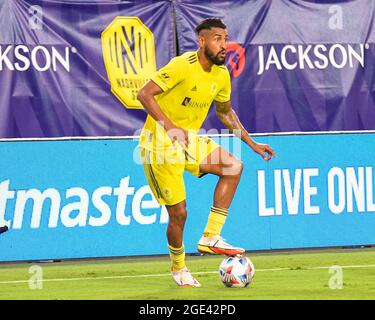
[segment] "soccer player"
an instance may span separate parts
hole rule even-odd
[[[231,89],[230,74],[224,65],[228,35],[226,26],[219,18],[204,19],[196,28],[199,50],[192,52],[187,52],[170,60],[170,62],[155,73],[141,89],[137,97],[144,107],[148,115],[141,133],[139,147],[144,166],[145,173],[151,189],[159,203],[166,206],[169,216],[169,223],[167,229],[168,248],[170,252],[172,277],[179,286],[197,287],[201,284],[192,276],[185,264],[185,254],[183,242],[183,231],[187,215],[185,190],[183,176],[185,170],[198,177],[208,174],[213,174],[219,177],[214,193],[213,202],[204,233],[198,243],[198,251],[203,253],[229,255],[244,254],[244,249],[230,245],[220,235],[241,176],[243,163],[208,137],[201,137],[197,134],[214,100],[216,113],[223,125],[240,138],[254,151],[262,156],[267,161],[276,155],[270,146],[253,141],[239,120],[231,105],[230,98]]]

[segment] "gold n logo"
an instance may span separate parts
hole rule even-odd
[[[126,108],[142,108],[141,104],[136,97],[139,90],[149,79],[150,75],[156,71],[155,46],[153,33],[146,27],[138,17],[116,17],[112,22],[102,33],[102,46],[103,56],[108,78],[111,84],[111,92],[123,103]]]

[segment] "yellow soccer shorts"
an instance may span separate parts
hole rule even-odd
[[[203,137],[195,136],[189,143],[188,150],[183,149],[176,141],[173,148],[154,150],[152,151],[139,146],[141,157],[146,177],[154,196],[161,205],[174,205],[186,199],[186,195],[183,175],[185,170],[198,177],[205,175],[200,171],[199,166],[219,145],[214,141],[207,137]]]

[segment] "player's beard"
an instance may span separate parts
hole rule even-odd
[[[205,55],[207,59],[211,61],[213,64],[218,65],[223,65],[225,62],[225,57],[220,59],[219,54],[224,51],[221,51],[216,54],[216,55],[207,47],[205,47],[204,52]]]

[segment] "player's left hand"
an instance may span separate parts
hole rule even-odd
[[[261,155],[264,160],[267,161],[271,160],[272,157],[276,157],[276,153],[274,151],[269,145],[265,144],[256,143],[253,147],[254,152],[255,152]]]

